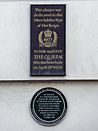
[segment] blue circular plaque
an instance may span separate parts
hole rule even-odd
[[[34,119],[39,123],[46,126],[50,126],[58,124],[64,117],[67,111],[67,102],[65,96],[57,89],[49,87],[45,88],[43,88],[35,93],[31,101],[31,112]]]

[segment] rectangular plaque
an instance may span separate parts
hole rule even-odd
[[[31,37],[30,41],[31,45],[30,50],[30,75],[33,76],[65,76],[66,72],[65,74],[65,38],[66,38],[65,34],[66,16],[65,18],[66,10],[66,5],[31,5],[31,20],[30,18],[31,23],[30,28],[31,32],[30,33]]]

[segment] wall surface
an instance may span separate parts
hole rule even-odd
[[[67,4],[66,9],[66,77],[30,77],[30,3],[36,4],[36,2],[0,2],[0,80],[46,80],[65,79],[98,79],[98,35],[97,37],[98,31],[98,2],[96,1],[91,1],[93,2],[88,1],[84,2],[83,1],[79,2],[79,1],[72,2],[72,1],[68,2],[64,1],[56,2],[56,1],[53,3],[60,3]],[[52,3],[52,1],[50,2],[40,2],[50,4]],[[39,0],[37,3],[41,4],[40,3]]]
[[[30,83],[28,82],[13,82],[9,83],[9,82],[4,83],[0,83],[0,131],[48,131],[52,130],[57,131],[98,131],[98,82],[90,82],[82,81],[84,82],[74,81],[71,81],[67,82],[50,82],[52,83],[46,82],[41,82],[43,83],[37,82]],[[29,109],[31,99],[35,92],[41,88],[47,86],[54,87],[58,89],[63,92],[63,93],[66,97],[68,104],[68,111],[66,116],[64,120],[59,124],[55,126],[51,127],[46,127],[39,124],[32,119],[30,112],[30,107]]]
[[[26,82],[0,82],[0,131],[48,131],[52,130],[57,131],[98,131],[98,82],[96,81],[36,81],[30,81]],[[66,21],[67,29],[67,38],[66,42],[67,58],[66,66],[67,70],[67,76],[61,78],[57,77],[47,77],[43,78],[41,77],[31,78],[29,74],[30,69],[30,63],[29,59],[30,51],[29,53],[30,47],[30,40],[29,36],[30,36],[29,32],[30,28],[29,23],[30,18],[30,14],[29,10],[31,1],[27,2],[0,2],[0,81],[13,80],[34,80],[39,79],[37,80],[46,79],[50,80],[57,79],[64,79],[62,80],[71,79],[98,79],[98,18],[98,2],[93,1],[81,2],[77,1],[75,2],[69,1],[58,2],[59,3],[67,3]],[[68,111],[66,116],[64,120],[59,124],[55,126],[51,127],[46,127],[39,124],[32,119],[30,112],[30,103],[31,99],[36,91],[42,88],[47,86],[56,88],[63,92],[67,99],[68,105]],[[44,1],[40,3],[52,3],[52,1],[48,2]],[[53,2],[57,3],[57,1]]]

